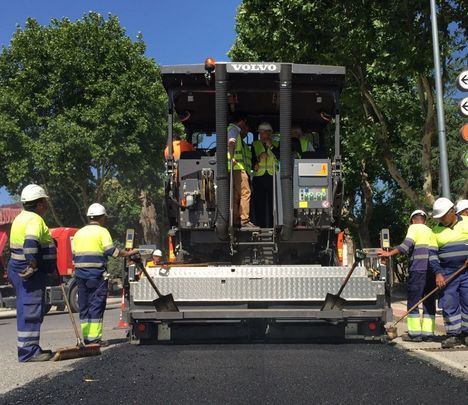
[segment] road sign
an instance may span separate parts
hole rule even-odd
[[[459,105],[461,114],[466,117],[468,117],[468,97],[466,97],[462,99]]]
[[[460,134],[462,139],[464,142],[468,142],[468,123],[465,123],[460,130]]]
[[[458,87],[460,91],[468,91],[468,70],[466,70],[461,73],[460,74],[457,79],[457,87]]]

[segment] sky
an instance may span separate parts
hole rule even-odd
[[[40,24],[47,25],[52,18],[67,17],[71,20],[76,20],[89,11],[96,11],[105,16],[109,13],[118,16],[129,37],[134,39],[140,31],[147,46],[146,54],[162,65],[202,63],[209,56],[218,61],[228,61],[227,53],[235,40],[235,19],[237,8],[242,0],[76,0],[0,0],[0,47],[8,46],[17,24],[23,27],[27,17],[35,18]],[[4,189],[0,189],[0,204],[9,203],[11,199]]]

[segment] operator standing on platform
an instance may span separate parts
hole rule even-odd
[[[262,228],[273,228],[273,174],[278,171],[277,164],[280,158],[280,152],[278,146],[278,142],[272,140],[271,137],[273,130],[269,122],[263,122],[258,126],[259,135],[259,139],[254,141],[252,145],[253,185],[253,203],[255,215],[255,223]]]
[[[426,224],[427,214],[421,210],[416,210],[411,213],[410,220],[411,224],[408,229],[407,234],[403,242],[391,251],[380,251],[378,256],[389,257],[398,254],[407,254],[410,256],[409,275],[409,279],[407,287],[407,307],[408,309],[415,305],[422,297],[435,288],[434,274],[429,269],[429,247],[434,240],[434,236],[431,229]],[[435,298],[436,297],[432,296],[423,303],[423,319],[420,318],[419,309],[415,309],[407,317],[408,336],[403,336],[403,340],[417,342],[424,340],[432,340],[435,329],[435,315],[436,311]]]
[[[13,221],[10,236],[10,244],[11,256],[8,266],[8,276],[15,288],[17,300],[17,315],[18,361],[23,362],[31,362],[48,361],[53,356],[50,350],[43,351],[39,345],[40,330],[45,312],[45,292],[48,273],[56,271],[56,247],[43,218],[48,208],[47,196],[43,188],[35,184],[30,184],[24,188],[21,194],[21,199],[24,209]]]
[[[233,219],[234,225],[245,227],[256,227],[250,221],[250,201],[251,195],[250,180],[250,176],[252,165],[252,158],[251,151],[248,145],[244,142],[243,138],[247,136],[248,132],[247,120],[245,115],[237,112],[233,115],[232,123],[227,127],[228,145],[228,170],[231,170],[231,156],[233,155],[233,202]]]
[[[89,224],[79,230],[73,238],[73,257],[75,268],[75,274],[78,286],[78,297],[81,327],[85,344],[96,343],[104,346],[108,343],[102,340],[103,324],[103,316],[105,309],[108,290],[108,281],[104,276],[107,269],[107,257],[122,257],[129,256],[138,252],[138,250],[124,251],[120,250],[114,246],[110,233],[104,226],[106,215],[106,210],[101,204],[93,203],[88,210]]]

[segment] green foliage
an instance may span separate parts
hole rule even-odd
[[[438,151],[436,147],[423,152],[423,135],[432,131],[432,143],[436,142],[435,116],[431,116],[433,109],[433,62],[429,2],[399,0],[388,2],[372,0],[336,2],[291,0],[244,0],[239,8],[236,23],[237,38],[229,54],[235,60],[272,61],[319,64],[345,65],[347,72],[347,83],[342,95],[342,140],[348,210],[347,217],[355,232],[361,234],[365,227],[375,238],[379,228],[392,225],[393,241],[403,237],[408,213],[418,205],[430,206],[431,197],[437,194],[438,174]],[[466,2],[447,0],[439,2],[439,36],[446,89],[450,92],[466,53],[466,26],[463,22],[467,14]],[[460,170],[460,142],[453,136],[462,123],[447,100],[446,114],[451,185],[454,196],[466,194],[467,181],[466,170]],[[364,190],[368,187],[373,192],[371,201],[366,200]],[[432,167],[424,166],[424,154],[428,155]],[[432,175],[432,181],[426,181]]]
[[[158,178],[163,166],[162,154],[164,129],[165,93],[162,86],[157,65],[144,55],[145,45],[140,35],[134,42],[127,36],[117,17],[110,15],[106,18],[91,12],[75,22],[65,19],[53,19],[49,26],[42,26],[34,19],[27,19],[24,29],[18,27],[9,46],[3,49],[0,55],[0,146],[2,155],[0,161],[0,185],[5,185],[11,193],[18,193],[29,181],[45,185],[52,198],[52,222],[71,226],[82,225],[85,220],[86,207],[94,201],[103,202],[111,213],[110,227],[121,236],[126,226],[138,224],[139,201],[138,197],[141,190],[153,192],[161,186]]]

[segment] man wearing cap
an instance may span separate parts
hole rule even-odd
[[[53,353],[49,350],[43,351],[39,345],[40,330],[44,315],[47,274],[56,271],[56,250],[55,245],[43,218],[48,208],[47,196],[43,188],[35,184],[31,184],[22,189],[21,200],[23,204],[23,210],[13,221],[10,234],[10,246],[11,256],[7,268],[8,276],[14,286],[17,299],[16,303],[17,309],[17,333],[18,361],[23,362],[30,362],[49,361]]]
[[[458,202],[456,206],[456,214],[457,214],[461,216],[468,216],[468,200],[464,199],[459,201]]]
[[[228,142],[228,170],[231,170],[232,164],[233,176],[233,221],[235,225],[246,227],[256,227],[250,221],[250,200],[251,196],[250,181],[250,176],[252,165],[252,157],[250,148],[243,140],[248,134],[247,118],[244,114],[237,112],[232,116],[232,121],[227,128]]]
[[[252,145],[253,188],[253,204],[255,215],[255,224],[263,228],[273,228],[273,174],[278,171],[277,163],[280,158],[280,153],[277,142],[272,140],[271,136],[273,131],[269,122],[263,122],[258,126],[259,139],[254,141]]]
[[[433,241],[434,237],[431,230],[426,224],[427,214],[421,210],[416,210],[411,213],[410,220],[411,224],[408,229],[407,234],[403,242],[391,251],[379,251],[379,256],[384,257],[389,257],[398,254],[406,254],[410,257],[409,272],[409,280],[407,286],[407,307],[408,309],[415,305],[420,299],[430,291],[435,288],[434,275],[429,270],[429,247]],[[418,342],[425,340],[432,340],[434,335],[435,325],[435,315],[436,309],[434,297],[430,297],[423,303],[423,319],[420,318],[419,309],[414,309],[407,318],[408,336],[403,336],[403,340]]]
[[[445,329],[448,336],[442,343],[442,348],[450,348],[463,343],[468,346],[468,272],[466,271],[446,285],[445,279],[466,263],[468,256],[468,218],[456,214],[453,202],[443,197],[436,200],[433,205],[433,218],[440,223],[432,229],[435,239],[430,248],[430,264],[436,275],[436,284],[441,289],[439,304],[443,311]]]
[[[75,267],[75,275],[78,286],[78,300],[80,311],[80,322],[85,344],[98,343],[105,347],[106,342],[102,340],[103,324],[103,316],[105,309],[108,290],[108,281],[104,276],[107,269],[107,257],[122,257],[129,256],[138,252],[138,250],[124,251],[115,247],[109,232],[104,226],[106,218],[106,210],[101,204],[95,203],[88,208],[87,215],[89,219],[89,223],[75,234],[72,242],[73,246],[73,259]]]

